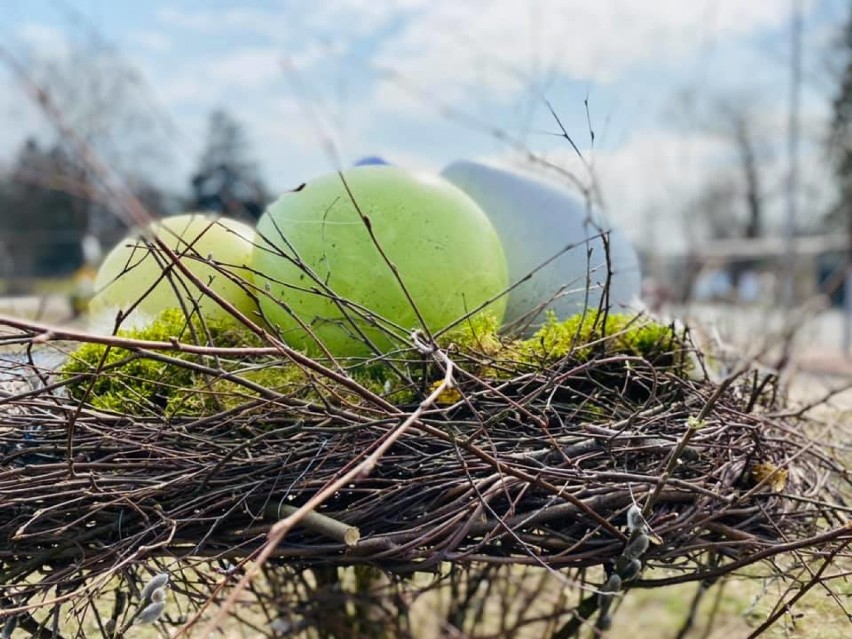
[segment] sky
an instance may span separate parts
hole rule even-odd
[[[147,172],[171,190],[184,189],[203,147],[207,114],[223,106],[244,125],[254,156],[271,191],[282,191],[372,154],[418,170],[439,170],[457,158],[483,158],[511,163],[531,152],[600,185],[607,215],[636,242],[663,251],[679,250],[694,240],[693,219],[684,212],[713,175],[733,169],[735,149],[718,113],[720,103],[746,110],[760,139],[773,225],[780,220],[787,163],[785,145],[789,109],[792,7],[798,6],[802,18],[803,76],[801,103],[802,225],[817,219],[833,197],[822,147],[832,92],[832,42],[849,9],[847,0],[658,0],[639,3],[632,0],[249,0],[239,3],[220,0],[0,0],[0,42],[24,61],[69,59],[78,43],[93,38],[105,43],[139,74],[133,97],[163,126],[151,139],[159,152]],[[26,135],[49,135],[50,127],[6,67],[0,70],[0,168],[9,165]],[[561,133],[560,124],[580,150],[582,161]]]

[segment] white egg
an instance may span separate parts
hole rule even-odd
[[[532,176],[479,162],[464,160],[451,164],[442,171],[443,177],[465,191],[489,216],[503,243],[509,270],[510,284],[520,283],[509,294],[505,324],[526,327],[527,334],[543,322],[545,310],[550,309],[561,319],[577,314],[586,308],[598,309],[608,278],[607,257],[602,233],[608,233],[611,273],[608,294],[610,312],[624,311],[640,297],[641,273],[637,254],[623,233],[599,215],[591,212],[583,200],[566,189]]]

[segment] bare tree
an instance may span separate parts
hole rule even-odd
[[[769,177],[776,154],[772,137],[772,131],[765,121],[760,101],[756,97],[737,95],[698,100],[696,95],[686,94],[681,97],[677,109],[672,112],[672,119],[691,131],[701,131],[724,143],[729,161],[721,162],[687,204],[686,214],[691,231],[689,240],[695,247],[705,240],[750,239],[759,238],[765,233],[768,207],[773,194]],[[738,288],[743,275],[756,265],[753,260],[741,259],[729,263],[726,268],[732,287]]]
[[[97,153],[101,159],[123,174],[151,174],[162,169],[164,163],[169,161],[171,145],[163,130],[160,119],[140,93],[143,89],[136,69],[109,50],[92,42],[77,43],[65,56],[40,57],[31,55],[28,65],[34,81],[49,91],[52,101],[61,109],[65,123]]]
[[[32,87],[38,87],[62,113],[63,122],[105,163],[110,166],[160,214],[168,203],[152,177],[168,160],[168,145],[155,116],[140,98],[137,72],[113,52],[93,42],[76,42],[66,54],[42,55],[37,52],[12,52],[6,49],[3,58]],[[108,246],[126,232],[123,224],[99,198],[99,184],[72,146],[58,133],[29,139],[22,149],[14,169],[5,176],[4,199],[1,226],[18,239],[12,249],[14,269],[17,274],[43,275],[66,274],[82,261],[80,245],[84,236],[93,235]]]
[[[730,239],[739,236],[738,228],[737,201],[739,197],[737,186],[730,174],[714,176],[696,196],[688,202],[685,212],[685,217],[689,220],[688,229],[688,238],[691,244],[696,245],[707,239],[718,240]]]
[[[829,148],[832,154],[838,186],[838,200],[829,215],[829,221],[846,230],[849,236],[849,246],[847,247],[844,272],[845,280],[844,292],[846,310],[843,343],[844,351],[848,353],[852,342],[852,9],[844,29],[840,48],[840,52],[845,63],[838,79],[838,86],[833,103],[833,115],[830,128]]]
[[[839,73],[838,84],[833,102],[833,113],[830,127],[829,148],[833,159],[838,185],[839,198],[829,215],[829,223],[836,226],[846,227],[852,234],[852,13],[851,11],[839,49],[840,56],[845,60],[845,65]]]
[[[726,114],[731,136],[739,159],[741,176],[747,214],[745,225],[743,229],[743,237],[754,238],[761,236],[764,217],[764,205],[761,176],[755,130],[753,120],[747,112],[734,110]]]
[[[773,156],[772,146],[768,141],[769,133],[761,120],[759,103],[753,100],[739,97],[718,99],[710,102],[699,126],[727,141],[736,161],[729,169],[720,171],[722,178],[714,176],[709,185],[710,192],[717,190],[720,183],[727,183],[736,191],[733,201],[737,203],[736,223],[727,237],[758,238],[764,233],[766,213],[765,171]]]

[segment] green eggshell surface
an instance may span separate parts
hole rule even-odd
[[[164,218],[131,234],[120,242],[106,257],[95,278],[95,294],[89,305],[90,313],[95,317],[115,316],[117,310],[128,311],[152,285],[156,284],[134,309],[128,320],[128,324],[144,324],[169,308],[182,308],[178,295],[191,312],[194,300],[205,317],[225,318],[231,315],[213,299],[205,294],[177,269],[171,269],[169,277],[162,277],[163,266],[170,263],[169,257],[155,246],[149,247],[143,238],[157,236],[179,255],[189,270],[215,292],[252,319],[257,315],[257,304],[241,285],[229,279],[224,270],[248,282],[253,279],[246,266],[250,263],[255,236],[252,228],[237,221],[212,215],[186,214]],[[213,264],[206,262],[209,256]]]
[[[258,222],[258,243],[252,260],[260,288],[267,287],[268,295],[260,295],[260,305],[267,322],[278,326],[289,344],[316,353],[320,346],[298,320],[303,321],[334,356],[367,355],[375,350],[358,335],[356,327],[364,332],[376,349],[383,352],[404,345],[371,322],[335,302],[333,295],[347,300],[392,323],[393,334],[404,337],[420,323],[391,269],[383,259],[352,199],[367,218],[377,241],[397,270],[431,331],[439,330],[505,290],[509,280],[502,244],[492,224],[476,203],[460,190],[437,176],[424,176],[386,165],[353,168],[343,173],[353,197],[348,194],[340,174],[325,175],[282,197],[270,207]],[[506,305],[504,296],[486,308],[501,321]]]

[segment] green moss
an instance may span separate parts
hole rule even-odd
[[[545,323],[529,339],[513,341],[501,339],[495,318],[488,314],[483,314],[466,321],[444,335],[438,342],[444,347],[452,345],[463,352],[480,356],[486,355],[497,361],[542,365],[567,357],[580,362],[601,354],[640,356],[658,363],[663,358],[671,359],[673,354],[682,348],[682,342],[676,336],[672,327],[635,314],[607,314],[605,318],[597,312],[592,311],[562,320],[557,319],[554,313],[549,312]]]
[[[263,395],[252,387],[252,384],[285,396],[309,400],[310,385],[308,376],[303,369],[291,363],[271,365],[231,372],[229,377],[213,377],[202,375],[195,376],[191,387],[181,389],[172,394],[164,412],[168,414],[183,414],[204,415],[237,408]]]
[[[165,412],[198,385],[200,375],[187,367],[146,357],[132,350],[88,342],[73,352],[60,371],[69,380],[68,389],[71,396],[78,400],[86,399],[91,405],[99,409],[126,413]],[[146,327],[118,332],[117,336],[146,341],[177,341],[222,347],[253,346],[260,345],[257,337],[231,320],[207,320],[203,322],[197,318],[189,322],[180,310],[167,310]],[[171,352],[167,354],[177,359],[219,366],[211,362],[212,358],[185,353]]]
[[[681,349],[671,326],[659,323],[640,315],[618,314],[607,314],[605,319],[596,312],[589,312],[560,321],[550,312],[545,323],[531,338],[517,343],[515,347],[521,359],[530,363],[541,364],[568,357],[580,362],[586,361],[595,356],[604,354],[637,356],[659,363],[666,359],[671,361],[674,352]]]
[[[222,371],[227,375],[208,375],[179,364],[162,362],[131,350],[97,344],[84,344],[74,352],[61,371],[69,380],[69,391],[76,400],[84,400],[99,409],[131,414],[200,415],[236,408],[262,396],[252,385],[305,401],[327,400],[356,406],[362,399],[346,387],[315,375],[295,364],[276,358],[256,358],[248,362],[170,351],[168,356]],[[594,312],[560,321],[551,313],[544,325],[528,340],[501,339],[495,317],[484,312],[458,325],[439,338],[439,344],[450,351],[458,364],[479,377],[504,380],[567,357],[579,363],[595,356],[620,354],[644,357],[656,365],[673,364],[679,343],[670,327],[642,317],[613,314],[603,319]],[[260,340],[254,334],[230,320],[187,321],[181,311],[167,311],[145,328],[119,332],[120,336],[142,340],[187,342],[224,347],[261,346]],[[419,361],[387,363],[382,361],[351,368],[348,375],[365,388],[401,406],[419,399],[422,391],[442,372]]]
[[[478,354],[493,355],[501,351],[506,347],[499,337],[499,323],[493,314],[484,312],[467,319],[437,339],[440,346],[447,348],[452,345],[463,350],[471,351]]]
[[[672,326],[656,322],[642,315],[632,314],[600,314],[595,311],[589,312],[559,321],[553,313],[548,314],[545,323],[531,337],[521,340],[509,340],[498,335],[496,321],[487,315],[482,315],[461,324],[438,340],[442,346],[449,349],[455,362],[473,376],[489,380],[510,381],[524,374],[535,374],[557,363],[566,363],[573,367],[589,361],[616,356],[642,357],[654,368],[682,376],[688,367],[684,340],[677,336]],[[583,405],[583,410],[592,411],[598,409],[592,396],[603,389],[623,385],[627,369],[624,361],[612,360],[585,373],[590,385],[581,389],[587,400]],[[639,401],[647,393],[642,384],[632,384],[625,396]],[[612,408],[604,397],[602,412],[611,414]],[[441,372],[433,371],[430,381]],[[579,377],[575,384],[583,385]]]

